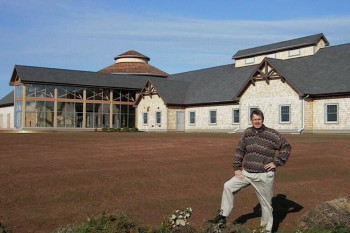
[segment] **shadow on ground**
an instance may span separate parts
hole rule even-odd
[[[274,219],[273,227],[272,231],[276,233],[278,229],[281,222],[286,218],[287,214],[292,213],[299,212],[304,207],[291,200],[288,200],[284,194],[277,194],[276,196],[272,198],[273,215]],[[250,219],[261,217],[261,208],[259,203],[253,208],[253,212],[251,213],[246,214],[242,215],[235,220],[234,221],[235,224],[244,224]]]

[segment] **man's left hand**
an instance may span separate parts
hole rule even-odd
[[[267,164],[264,166],[264,168],[265,170],[270,171],[275,169],[276,167],[276,165],[272,162]]]

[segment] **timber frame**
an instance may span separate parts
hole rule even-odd
[[[160,98],[160,96],[157,91],[155,87],[154,87],[150,81],[147,81],[146,85],[144,87],[139,94],[139,95],[136,100],[135,105],[138,105],[139,101],[140,103],[141,97],[143,100],[145,96],[150,96],[151,99],[153,95],[158,95]]]
[[[239,99],[247,89],[251,83],[254,87],[256,82],[261,81],[265,81],[269,86],[270,84],[270,80],[276,80],[280,79],[283,83],[287,83],[299,96],[304,96],[305,94],[298,89],[287,79],[285,77],[275,66],[268,61],[268,58],[265,58],[257,67],[252,73],[249,77],[245,84],[240,90],[237,95],[232,99],[235,100],[239,100]]]

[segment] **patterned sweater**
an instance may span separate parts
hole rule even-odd
[[[289,143],[276,131],[263,125],[257,132],[252,126],[246,129],[241,137],[236,149],[234,161],[234,170],[241,170],[242,166],[243,158],[245,159],[244,169],[249,172],[257,173],[261,173],[266,172],[263,166],[273,161],[276,167],[284,165],[288,159],[291,151],[291,147]],[[275,151],[279,152],[275,159]]]

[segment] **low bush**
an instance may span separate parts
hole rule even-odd
[[[325,202],[320,205],[318,205],[315,209],[308,212],[302,216],[301,220],[301,224],[304,228],[309,229],[323,228],[326,229],[337,229],[336,233],[337,232],[341,232],[341,229],[348,229],[348,232],[350,232],[350,203],[345,197]]]
[[[0,221],[0,233],[12,233],[12,231],[11,231],[7,229],[6,229],[5,225],[3,225]]]
[[[104,213],[98,216],[93,218],[89,218],[84,222],[80,225],[76,226],[66,226],[58,228],[53,233],[140,233],[144,232],[139,228],[129,216],[120,212],[116,212],[112,214]]]

